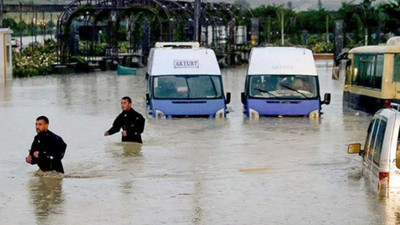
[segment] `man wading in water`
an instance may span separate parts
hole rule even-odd
[[[144,131],[145,120],[143,116],[139,113],[132,109],[132,102],[130,97],[126,96],[121,99],[121,109],[123,110],[117,117],[113,123],[112,127],[104,133],[104,136],[108,136],[113,134],[119,132],[121,128],[123,129],[122,134],[122,142],[133,142],[142,143],[141,133]]]
[[[34,138],[29,154],[26,158],[26,162],[30,164],[37,164],[42,171],[56,171],[64,174],[63,166],[61,161],[64,155],[67,146],[61,137],[48,130],[49,122],[48,118],[44,116],[39,116],[36,120],[35,126],[37,134]]]

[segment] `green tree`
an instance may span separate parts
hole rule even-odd
[[[395,1],[397,2],[391,2],[380,4],[377,9],[383,16],[379,17],[382,26],[381,31],[386,33],[391,32],[400,35],[399,30],[400,32],[400,21],[399,17],[400,13],[400,0]]]
[[[378,20],[379,16],[377,11],[372,4],[375,0],[365,0],[360,4],[346,3],[342,3],[342,7],[338,11],[337,18],[345,20],[345,33],[349,33],[353,35],[350,40],[347,44],[351,46],[352,45],[362,45],[366,37],[370,38],[370,34],[375,32],[377,28],[378,24]]]
[[[323,9],[319,10],[314,10],[299,12],[298,15],[299,20],[298,23],[298,29],[302,30],[306,30],[311,33],[315,34],[318,33],[325,33],[326,31],[326,22],[328,19],[328,30],[332,32],[333,26],[333,22],[331,14]]]

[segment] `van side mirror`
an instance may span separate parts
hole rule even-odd
[[[226,104],[229,104],[231,100],[231,94],[232,93],[228,92],[226,94]]]
[[[354,143],[349,145],[348,146],[348,154],[359,154],[361,151],[361,144],[359,143]]]
[[[146,103],[149,104],[150,102],[150,97],[149,93],[146,93],[145,98],[146,96]]]
[[[246,103],[246,96],[244,92],[241,92],[241,101],[244,106]]]
[[[320,103],[323,104],[329,105],[331,101],[331,94],[329,93],[325,93],[324,98],[324,100]]]

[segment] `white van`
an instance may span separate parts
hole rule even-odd
[[[400,123],[400,106],[396,104],[392,104],[391,108],[380,109],[373,117],[368,128],[367,135],[365,142],[364,148],[362,151],[360,143],[350,144],[348,147],[348,153],[353,154],[358,153],[363,159],[363,171],[365,176],[369,177],[376,191],[382,196],[387,196],[391,193],[400,192],[400,139],[399,135]]]
[[[146,77],[146,96],[147,110],[148,114],[155,118],[172,117],[208,117],[213,118],[222,117],[226,117],[227,109],[226,104],[230,103],[230,93],[227,93],[225,98],[221,73],[214,51],[211,49],[199,47],[198,42],[170,42],[162,43],[158,42],[150,51],[148,62]]]
[[[330,93],[325,94],[323,102],[320,98],[320,94],[318,77],[314,60],[311,50],[303,48],[289,47],[256,47],[251,50],[249,61],[249,65],[245,82],[244,92],[241,93],[241,100],[243,104],[246,117],[253,118],[257,118],[261,116],[300,116],[319,117],[321,113],[321,104],[330,104]]]

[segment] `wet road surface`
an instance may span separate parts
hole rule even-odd
[[[319,62],[318,71],[320,77],[321,95],[328,92],[332,93],[332,104],[323,106],[324,116],[318,121],[301,118],[263,118],[253,121],[243,118],[240,93],[243,89],[246,66],[223,70],[225,92],[232,92],[231,112],[226,119],[178,119],[158,120],[147,118],[142,145],[120,143],[120,134],[107,137],[102,136],[120,112],[119,100],[126,95],[133,97],[133,107],[144,115],[144,74],[140,73],[136,76],[117,76],[115,72],[103,72],[75,75],[37,77],[13,80],[0,88],[0,141],[1,145],[0,169],[2,176],[0,183],[0,224],[208,224],[400,224],[400,203],[395,198],[380,199],[373,193],[368,180],[361,175],[361,158],[346,153],[348,143],[364,141],[370,115],[342,109],[343,76],[339,81],[331,80],[331,67]],[[50,173],[37,173],[37,167],[26,164],[24,160],[35,134],[34,123],[38,115],[47,115],[50,120],[50,130],[63,137],[68,146],[64,161],[65,177]]]

